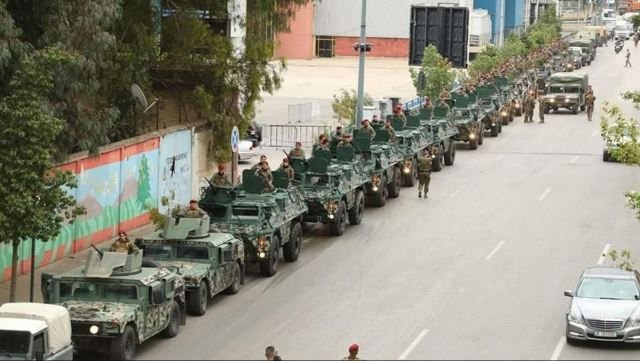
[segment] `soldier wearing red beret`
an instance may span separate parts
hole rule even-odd
[[[356,344],[354,344],[349,347],[349,356],[343,358],[343,361],[350,361],[355,360],[359,360],[361,359],[357,356],[359,351],[359,346]]]
[[[294,178],[294,172],[292,168],[289,163],[289,159],[287,158],[283,158],[283,162],[279,168],[278,167],[278,171],[286,172],[289,180],[289,186],[291,186],[293,182]]]

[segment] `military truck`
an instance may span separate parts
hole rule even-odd
[[[547,93],[544,97],[545,103],[544,113],[548,114],[551,108],[556,112],[561,108],[570,109],[573,114],[577,114],[579,109],[583,112],[586,107],[585,96],[589,83],[587,74],[580,72],[565,72],[552,75],[547,86]]]
[[[580,47],[585,55],[586,57],[586,65],[590,65],[595,58],[595,54],[594,49],[595,47],[592,41],[588,39],[582,39],[573,37],[569,42],[569,47]]]
[[[581,30],[574,35],[574,38],[579,39],[587,39],[591,41],[594,46],[594,55],[597,56],[597,48],[602,45],[601,42],[600,36],[598,32],[593,30]]]
[[[455,123],[459,133],[454,138],[454,140],[469,143],[469,149],[476,150],[480,144],[482,145],[484,136],[483,125],[476,112],[471,109],[469,102],[469,98],[456,94],[451,96],[456,104],[452,111]]]
[[[262,178],[255,176],[251,170],[244,170],[242,176],[243,184],[237,187],[219,187],[212,185],[206,189],[200,203],[200,208],[209,214],[211,221],[211,227],[232,234],[244,242],[245,258],[250,262],[259,264],[261,276],[272,277],[277,273],[280,256],[281,247],[285,261],[290,262],[296,262],[301,251],[302,235],[301,223],[308,209],[299,188],[290,186],[288,177],[285,172],[273,171],[273,192],[264,192]],[[297,159],[292,158],[292,163]]]
[[[328,225],[331,232],[334,236],[341,236],[346,228],[347,220],[352,225],[359,225],[362,221],[365,203],[364,189],[371,179],[366,165],[356,159],[354,147],[338,147],[332,143],[332,150],[316,149],[312,157],[307,160],[292,159],[296,178],[299,182],[300,191],[308,207],[308,211],[303,221]]]
[[[44,273],[40,276],[44,303],[62,305],[68,309],[71,318],[72,340],[77,351],[92,351],[106,354],[116,360],[133,360],[136,346],[159,334],[170,339],[178,334],[180,325],[186,325],[186,316],[185,287],[183,277],[166,268],[150,267],[143,267],[142,253],[129,254],[117,252],[96,251],[91,250],[85,265],[60,275]]]
[[[166,217],[164,229],[147,236],[136,239],[136,243],[143,251],[145,260],[166,268],[182,276],[186,287],[187,313],[200,317],[206,313],[208,300],[223,291],[229,294],[237,294],[244,281],[245,268],[244,253],[244,243],[228,233],[210,233],[210,223],[197,218],[174,218]]]
[[[502,123],[499,119],[500,102],[498,96],[487,87],[476,87],[477,102],[482,111],[482,117],[481,119],[484,125],[484,130],[489,130],[492,137],[497,137],[502,130]]]
[[[62,306],[36,303],[6,303],[0,307],[0,360],[73,360],[73,347],[71,337],[71,324],[68,310]]]
[[[573,58],[574,69],[579,69],[583,66],[587,64],[587,56],[586,52],[584,52],[582,48],[578,46],[573,46],[568,48],[571,54],[572,60]]]

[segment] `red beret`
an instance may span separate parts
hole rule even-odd
[[[296,146],[299,146],[297,145],[302,146],[302,143],[300,141],[296,141]]]
[[[354,344],[349,347],[349,351],[355,351],[359,350],[359,346],[356,344]]]
[[[323,133],[319,135],[319,139],[324,139],[326,137],[324,133]]]
[[[335,128],[338,129],[342,129],[342,126],[339,125]]]
[[[329,142],[329,140],[325,138],[322,140],[323,145],[324,144],[330,143]]]
[[[218,167],[219,170],[224,170],[226,168],[225,164],[219,164]]]
[[[190,204],[195,204],[193,203],[197,204],[199,202],[197,200],[193,199],[190,201]]]
[[[283,162],[284,162],[288,163],[289,161],[289,159],[287,158],[283,158]]]

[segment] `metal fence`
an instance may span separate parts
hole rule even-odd
[[[321,133],[331,133],[331,126],[325,125],[320,126],[302,125],[265,125],[262,131],[262,139],[261,146],[266,147],[285,148],[294,148],[296,140],[302,142],[304,147],[311,147],[313,143],[315,143]]]
[[[317,102],[311,102],[307,103],[297,104],[292,104],[288,106],[288,123],[298,123],[308,121],[314,121],[320,119],[320,104]]]

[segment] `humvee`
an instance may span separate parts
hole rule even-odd
[[[186,289],[187,310],[189,314],[200,316],[206,314],[208,299],[224,291],[230,294],[237,294],[244,281],[245,268],[244,255],[244,246],[242,241],[227,233],[210,233],[210,223],[197,218],[166,218],[164,229],[147,236],[136,239],[136,243],[144,253],[144,260],[169,269],[183,277]]]
[[[548,114],[551,108],[557,111],[561,108],[570,109],[573,114],[577,114],[579,110],[583,111],[587,108],[585,99],[586,93],[589,83],[587,74],[579,72],[565,72],[552,75],[547,85],[547,94],[544,98],[545,102],[544,114]]]
[[[178,334],[180,325],[186,325],[185,285],[182,277],[166,268],[152,267],[143,267],[142,253],[131,254],[90,250],[85,265],[60,275],[45,273],[41,274],[43,299],[45,303],[61,305],[68,309],[71,319],[72,339],[77,351],[91,350],[106,354],[116,360],[130,360],[134,358],[136,346],[159,334],[171,338]]]
[[[200,203],[200,208],[209,214],[211,222],[211,227],[232,234],[244,242],[245,258],[252,263],[259,263],[261,275],[268,277],[276,275],[280,256],[280,248],[282,248],[285,261],[294,262],[298,259],[302,242],[302,232],[301,223],[308,209],[300,191],[297,186],[290,187],[287,173],[276,171],[272,172],[274,178],[273,182],[274,190],[270,192],[263,192],[263,179],[256,176],[249,170],[244,170],[242,177],[243,183],[237,187],[218,187],[212,185],[206,189]],[[292,158],[292,162],[297,159]]]

